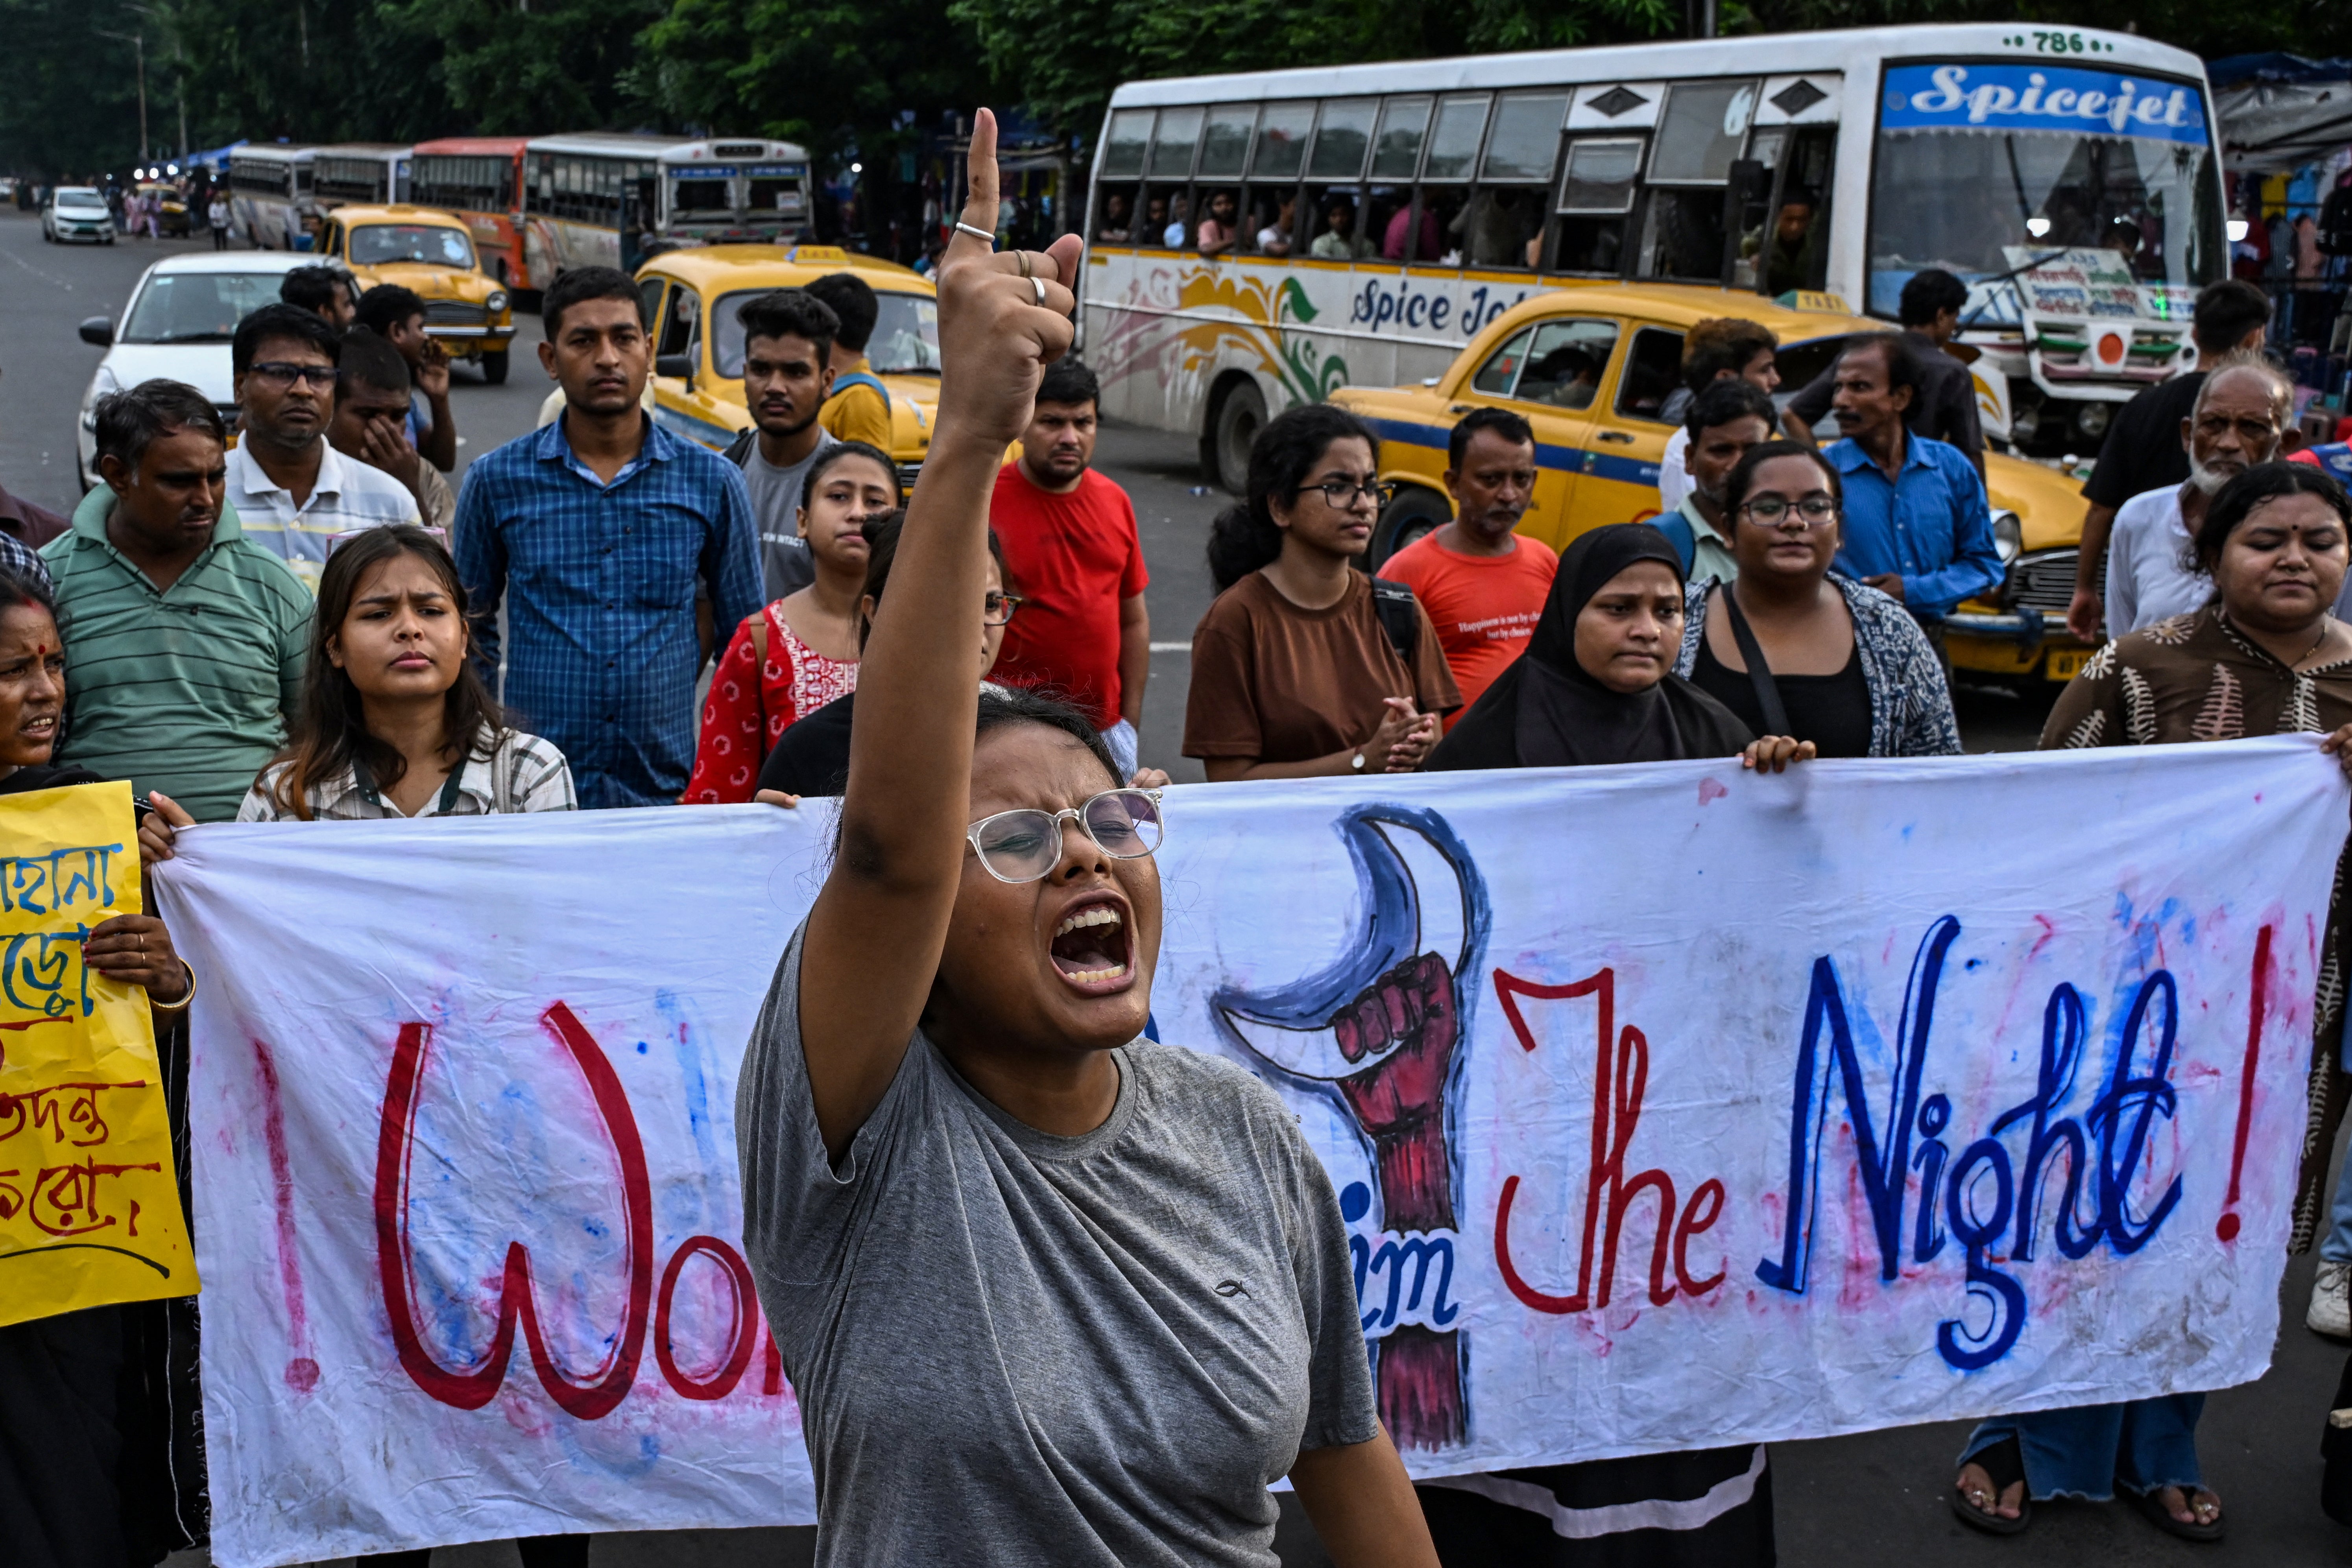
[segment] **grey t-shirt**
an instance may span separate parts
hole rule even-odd
[[[1304,1449],[1368,1441],[1378,1429],[1345,1230],[1328,1179],[1280,1099],[1237,1065],[1140,1039],[1114,1052],[1121,1081],[1115,1110],[1093,1133],[1065,1138],[1024,1125],[971,1090],[919,1030],[897,1076],[835,1171],[816,1125],[797,1024],[801,939],[796,934],[779,967],[741,1068],[736,1113],[748,1252],[770,1323],[799,1398],[819,1499],[819,1565],[1055,1564],[1058,1568],[1209,1564],[1273,1568],[1276,1508],[1266,1489]]]
[[[754,439],[741,468],[756,520],[764,592],[770,602],[798,590],[813,580],[813,562],[796,530],[804,477],[819,454],[838,441],[819,426],[817,443],[804,460],[782,468],[767,462]]]

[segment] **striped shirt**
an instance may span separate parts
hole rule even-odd
[[[388,474],[340,453],[320,439],[320,467],[308,497],[298,508],[291,492],[270,478],[242,443],[226,455],[226,498],[238,513],[247,538],[278,555],[313,594],[335,537],[377,525],[421,522],[417,502],[408,488]]]
[[[230,820],[256,775],[278,751],[301,692],[311,611],[310,597],[281,559],[244,538],[235,508],[224,505],[210,544],[167,591],[162,591],[108,540],[105,525],[116,499],[104,486],[85,496],[68,531],[40,551],[55,580],[58,624],[67,657],[68,724],[57,764],[86,768],[108,779],[131,779],[135,795],[160,789],[202,821]]]
[[[569,768],[562,751],[542,738],[509,728],[479,737],[489,745],[478,745],[446,784],[425,800],[413,817],[482,815],[575,810],[577,803]],[[362,784],[353,770],[347,769],[337,778],[306,790],[306,800],[313,821],[407,820],[396,805],[384,799],[373,783]],[[278,806],[276,789],[290,762],[272,763],[247,792],[235,820],[243,822],[296,820],[298,814]]]
[[[508,637],[503,700],[518,720],[556,743],[572,765],[582,805],[590,808],[675,804],[685,789],[695,753],[695,686],[703,658],[697,625],[698,584],[707,584],[717,626],[733,628],[763,605],[754,518],[740,472],[720,456],[646,421],[643,448],[605,485],[572,453],[562,420],[478,457],[465,475],[455,527],[457,564],[474,610],[474,651],[486,679],[495,679],[503,639],[496,616],[503,597]]]

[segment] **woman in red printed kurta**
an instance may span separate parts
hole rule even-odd
[[[770,604],[736,628],[714,674],[704,711],[695,765],[681,802],[689,804],[749,802],[765,755],[792,723],[855,690],[857,668],[857,626],[869,551],[862,527],[867,517],[887,515],[899,503],[897,476],[866,448],[847,445],[821,452],[809,473],[798,517],[799,535],[807,541],[816,575],[811,585]]]

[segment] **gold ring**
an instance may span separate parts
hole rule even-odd
[[[1021,277],[1024,279],[1034,280],[1033,264],[1029,256],[1025,251],[1016,251],[1015,253]]]

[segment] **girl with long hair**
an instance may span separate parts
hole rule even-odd
[[[681,801],[688,804],[751,801],[762,764],[789,727],[855,691],[860,647],[860,600],[865,595],[870,547],[865,524],[898,507],[901,499],[897,473],[887,455],[863,442],[844,442],[825,447],[815,456],[804,478],[796,527],[810,551],[816,576],[809,585],[768,605],[737,627],[711,679],[693,770]]]
[[[1339,408],[1317,403],[1289,410],[1268,423],[1253,442],[1244,499],[1213,522],[1207,555],[1220,593],[1194,632],[1183,754],[1202,759],[1210,781],[1409,771],[1420,766],[1437,738],[1440,716],[1459,707],[1462,699],[1429,618],[1402,585],[1376,582],[1353,567],[1369,544],[1381,503],[1377,440],[1363,422]]]

